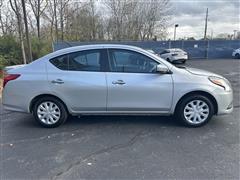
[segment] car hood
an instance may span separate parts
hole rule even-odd
[[[191,74],[205,76],[212,76],[223,77],[219,75],[208,71],[195,68],[186,67],[185,70],[191,73]]]

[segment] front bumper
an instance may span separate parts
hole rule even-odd
[[[233,111],[233,91],[222,91],[216,90],[215,92],[214,90],[214,95],[218,105],[218,108],[217,115],[229,114],[230,113]]]

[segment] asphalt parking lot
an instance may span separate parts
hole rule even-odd
[[[118,178],[131,179],[213,179],[239,179],[240,142],[239,144],[240,98],[240,60],[192,60],[187,62],[187,66],[195,67],[207,70],[223,75],[231,81],[234,91],[234,111],[232,114],[223,116],[215,116],[206,126],[199,128],[186,128],[181,126],[170,117],[148,116],[87,116],[71,119],[61,127],[53,129],[45,129],[38,126],[33,120],[31,115],[5,111],[1,108],[1,170],[0,168],[1,179],[84,179],[114,179]]]

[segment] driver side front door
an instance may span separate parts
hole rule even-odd
[[[134,112],[138,113],[145,112],[156,112],[158,113],[163,112],[165,113],[170,111],[172,101],[173,85],[171,74],[160,74],[156,72],[156,66],[160,63],[138,52],[128,50],[120,49],[109,49],[110,72],[107,72],[106,76],[107,78],[108,95],[107,102],[107,111],[120,112],[122,111],[127,112]]]

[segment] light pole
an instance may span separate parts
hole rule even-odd
[[[207,40],[207,33],[208,19],[208,7],[206,13],[205,25],[204,36],[204,40]]]
[[[236,38],[237,36],[237,34],[238,30],[234,30],[233,33],[234,31],[233,38],[234,40],[238,38]]]
[[[175,23],[174,30],[174,42],[176,38],[176,28],[180,25],[176,24]]]

